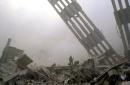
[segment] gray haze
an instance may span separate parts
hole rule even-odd
[[[0,54],[1,54],[4,47],[8,38],[13,38],[12,43],[11,45],[21,49],[25,51],[34,61],[35,59],[35,63],[46,65],[52,65],[50,64],[56,63],[59,65],[63,65],[68,63],[68,59],[70,55],[74,56],[76,60],[80,60],[81,62],[89,58],[86,51],[85,50],[80,44],[75,37],[61,19],[48,2],[47,0],[0,0],[0,50]],[[121,54],[123,50],[122,44],[119,36],[120,36],[117,32],[117,26],[114,19],[113,10],[110,0],[78,0],[83,9],[90,18],[103,33],[107,39],[116,51]]]

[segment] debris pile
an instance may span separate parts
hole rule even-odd
[[[68,65],[66,66],[58,66],[55,64],[49,67],[43,67],[45,66],[40,67],[36,67],[34,70],[34,67],[29,68],[28,65],[33,62],[23,51],[14,47],[8,46],[6,46],[3,52],[2,56],[0,60],[0,85],[120,85],[118,84],[124,85],[129,82],[130,80],[130,63],[128,63],[126,62],[127,58],[122,59],[123,63],[117,65],[112,67],[113,68],[108,69],[108,67],[104,66],[96,66],[94,61],[93,59],[89,59],[83,63],[79,65],[79,61],[75,61],[73,57],[71,56],[70,56]],[[124,82],[125,84],[123,84]]]
[[[55,64],[51,65],[53,66],[47,67],[43,66],[39,67],[32,66],[28,67],[28,65],[32,63],[33,61],[25,54],[23,50],[18,49],[9,45],[10,40],[8,40],[7,44],[0,59],[0,85],[118,85],[122,83],[128,83],[125,81],[130,81],[130,63],[127,63],[127,58],[122,59],[122,63],[112,67],[113,68],[108,69],[108,67],[104,66],[99,66],[95,65],[95,63],[93,59],[89,59],[80,64],[79,61],[75,61],[73,57],[71,55],[67,66],[58,66]]]
[[[80,85],[88,83],[92,80],[99,75],[99,73],[94,71],[94,70],[89,69],[84,67],[84,64],[80,65],[79,62],[80,61],[74,61],[74,60],[71,56],[69,60],[68,66],[56,66],[56,64],[54,64],[50,67],[36,67],[35,69],[29,68],[25,68],[27,69],[22,70],[10,75],[9,77],[8,75],[8,80],[7,78],[5,82],[4,80],[4,85]]]
[[[0,84],[6,82],[15,77],[20,73],[22,72],[20,71],[26,70],[28,67],[27,66],[34,61],[31,60],[33,59],[31,59],[25,54],[23,50],[18,49],[15,47],[10,46],[11,39],[8,39],[8,41],[3,51],[2,55],[0,59]]]
[[[126,62],[125,62],[123,63],[122,63],[113,67],[107,71],[105,72],[101,75],[92,81],[91,82],[92,85],[129,85],[130,84],[129,80],[130,82],[130,63]]]

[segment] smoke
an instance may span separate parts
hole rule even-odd
[[[87,60],[89,58],[86,51],[85,50],[78,41],[55,11],[48,2],[47,0],[1,0],[0,3],[0,40],[1,38],[0,47],[0,52],[1,54],[4,47],[8,38],[12,38],[12,43],[11,45],[21,49],[25,51],[37,64],[50,65],[54,63],[56,63],[59,65],[63,65],[68,63],[68,60],[69,56],[74,56],[76,60],[80,60],[82,62],[83,60]],[[110,2],[110,0],[99,0],[101,1],[93,0],[80,0],[77,2],[79,2],[83,9],[90,18],[103,33],[107,39],[113,47],[118,53],[122,52],[122,44],[120,39],[115,28],[116,28],[116,24],[114,18],[112,6]]]

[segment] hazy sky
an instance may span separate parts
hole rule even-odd
[[[25,51],[30,57],[34,59],[36,63],[46,65],[50,65],[54,63],[56,63],[59,65],[63,65],[68,63],[68,59],[70,55],[74,56],[76,60],[78,60],[82,61],[88,58],[87,53],[84,48],[83,48],[75,37],[64,23],[62,20],[48,2],[47,0],[0,0],[0,51],[0,55],[6,43],[8,38],[12,38],[12,42],[11,45],[21,49]],[[114,19],[113,10],[110,0],[78,0],[83,9],[90,18],[103,33],[107,39],[113,47],[118,53],[121,53],[123,49],[121,41],[117,32],[117,26]]]

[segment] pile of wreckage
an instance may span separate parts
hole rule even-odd
[[[130,82],[130,64],[126,62],[124,62],[113,67],[109,69],[107,67],[95,66],[94,61],[93,59],[89,59],[83,63],[79,65],[79,61],[75,61],[73,57],[71,56],[70,55],[68,66],[56,66],[56,64],[51,65],[53,66],[47,67],[43,67],[45,66],[39,67],[34,67],[30,66],[30,67],[27,66],[33,62],[33,60],[29,58],[25,53],[24,55],[24,51],[16,48],[9,45],[10,41],[10,38],[3,52],[2,56],[0,60],[0,85],[120,85],[118,84],[124,85],[128,85],[126,84],[121,84],[123,83],[127,83],[129,80]],[[124,61],[126,61],[125,58]],[[126,80],[127,82],[125,82]]]
[[[28,57],[24,52],[24,51],[11,46],[10,45],[11,40],[9,39],[6,46],[0,59],[0,85],[72,85],[70,84],[76,85],[80,85],[84,83],[88,83],[100,74],[94,70],[94,61],[91,59],[90,59],[82,64],[81,66],[79,63],[79,61],[74,61],[73,57],[70,56],[68,66],[56,66],[56,64],[51,65],[53,66],[47,67],[31,67],[33,66],[28,67],[28,65],[32,63],[34,61]],[[87,64],[88,66],[88,67],[86,66]]]

